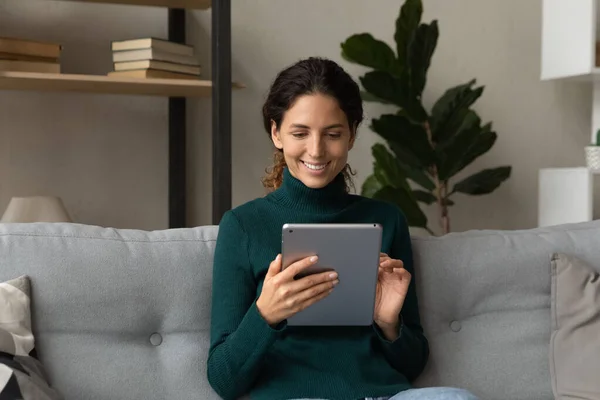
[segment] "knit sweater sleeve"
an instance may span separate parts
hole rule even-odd
[[[381,330],[375,325],[375,329],[382,345],[383,352],[390,365],[401,373],[412,383],[423,371],[429,356],[429,345],[421,326],[418,302],[415,285],[416,278],[413,266],[413,256],[410,235],[407,222],[403,214],[399,213],[396,222],[396,229],[390,254],[390,258],[403,260],[404,267],[411,275],[411,280],[405,300],[400,315],[400,326],[398,338],[393,341],[386,339]]]
[[[215,249],[213,268],[210,344],[207,366],[207,378],[216,393],[226,400],[234,400],[247,393],[255,381],[267,351],[275,341],[280,331],[269,326],[259,313],[256,306],[257,283],[252,273],[248,255],[248,238],[233,211],[226,212],[221,221]]]

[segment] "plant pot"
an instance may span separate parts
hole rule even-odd
[[[586,162],[587,168],[595,172],[600,172],[600,146],[586,146],[585,148]]]

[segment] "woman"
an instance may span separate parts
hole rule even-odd
[[[357,129],[363,118],[362,102],[358,86],[340,66],[330,60],[312,58],[298,62],[283,71],[275,79],[263,108],[264,126],[276,149],[274,166],[262,182],[270,193],[227,212],[221,220],[214,258],[211,342],[207,369],[208,380],[216,392],[225,399],[236,399],[248,393],[251,399],[275,400],[280,399],[475,399],[470,393],[453,388],[411,389],[410,383],[422,372],[428,358],[429,348],[421,326],[413,276],[411,243],[406,220],[398,208],[392,205],[348,193],[352,175],[346,159],[355,141]],[[287,222],[336,223],[380,223],[384,228],[373,325],[366,327],[286,327],[287,318],[328,296],[338,282],[336,274],[325,273],[296,280],[293,275],[317,261],[310,258],[299,261],[283,272],[280,257],[282,225]]]

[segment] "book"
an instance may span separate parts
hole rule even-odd
[[[199,66],[198,61],[192,56],[175,54],[151,48],[152,49],[147,49],[133,50],[113,52],[113,62],[139,61],[146,60],[162,61],[193,66]]]
[[[55,73],[61,73],[60,63],[44,62],[31,61],[11,60],[0,60],[0,71],[28,72]]]
[[[113,52],[132,50],[148,49],[152,48],[158,50],[185,56],[194,56],[194,48],[190,45],[178,43],[153,37],[146,38],[142,38],[118,41],[111,41],[111,48]]]
[[[12,53],[0,52],[0,59],[7,60],[34,61],[49,62],[58,63],[60,58],[50,57],[38,56],[18,54]]]
[[[150,79],[154,78],[165,79],[185,79],[198,80],[199,76],[195,75],[178,73],[160,70],[150,69],[142,69],[138,70],[112,71],[108,73],[109,76],[124,77],[141,78]]]
[[[59,59],[62,48],[61,44],[46,42],[36,41],[11,37],[0,37],[0,53],[29,56],[42,57],[54,59]]]
[[[145,69],[150,69],[174,72],[176,72],[193,75],[200,75],[201,71],[200,66],[190,66],[167,62],[151,60],[143,60],[139,61],[118,62],[114,63],[114,71],[125,71]]]

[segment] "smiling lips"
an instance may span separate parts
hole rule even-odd
[[[302,162],[309,170],[314,171],[316,172],[321,171],[328,165],[328,163],[324,163],[314,164],[303,161]]]

